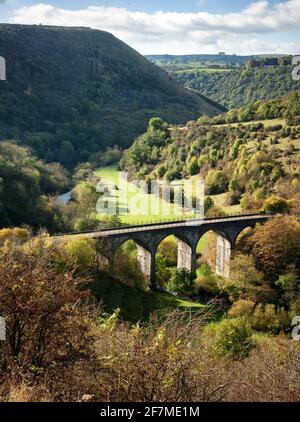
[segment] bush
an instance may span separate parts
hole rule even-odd
[[[89,360],[94,361],[95,357],[93,351],[95,338],[92,332],[95,328],[91,318],[90,309],[86,302],[89,296],[88,292],[82,290],[87,280],[76,276],[70,271],[58,273],[51,266],[53,251],[45,252],[39,256],[25,254],[21,248],[7,254],[2,254],[0,262],[0,315],[5,316],[7,341],[0,343],[0,385],[3,386],[3,376],[6,375],[7,379],[28,381],[32,387],[47,378],[52,387],[56,388],[57,400],[60,392],[72,395],[74,375],[78,377],[78,363],[82,371]]]
[[[207,194],[212,195],[222,193],[226,191],[228,186],[228,179],[224,172],[217,170],[210,170],[205,180],[206,191]]]
[[[278,213],[284,214],[289,212],[291,208],[291,206],[290,202],[283,198],[278,197],[274,196],[271,196],[265,200],[262,210],[262,211],[275,214]]]
[[[174,273],[170,280],[167,284],[167,290],[172,293],[192,293],[192,292],[194,288],[194,280],[192,275],[191,272],[185,269],[179,269]]]
[[[253,328],[259,331],[270,331],[274,333],[283,330],[290,329],[291,324],[291,320],[287,312],[284,308],[278,308],[277,310],[275,304],[258,304],[255,309],[251,318],[251,324]]]
[[[29,229],[14,227],[16,228],[4,228],[0,230],[0,245],[11,244],[21,244],[30,239],[31,233]]]
[[[225,318],[221,322],[208,326],[208,334],[213,335],[213,342],[212,346],[214,351],[218,356],[225,357],[227,356],[234,359],[241,359],[247,356],[254,345],[254,342],[252,338],[252,331],[248,322],[242,318],[233,318],[235,319]]]
[[[240,203],[241,193],[239,191],[235,191],[233,190],[226,194],[226,205],[230,206],[234,205],[238,205]]]
[[[67,242],[64,246],[64,250],[63,255],[65,255],[66,265],[70,265],[74,267],[78,267],[82,271],[89,269],[93,265],[95,258],[95,243],[93,239],[87,239],[73,238]]]
[[[249,300],[241,299],[234,303],[228,312],[228,315],[232,317],[248,317],[252,314],[255,304],[254,302]]]
[[[206,198],[205,196],[204,203],[204,213],[207,214],[207,213],[214,205],[214,201],[212,197],[208,196]]]
[[[212,271],[209,266],[206,266],[202,265],[201,269],[201,273],[197,278],[195,282],[195,292],[198,294],[204,293],[208,295],[215,295],[219,294],[220,291],[218,282],[218,278]]]

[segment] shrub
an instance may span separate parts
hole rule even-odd
[[[217,170],[210,170],[205,180],[205,183],[207,194],[211,195],[216,194],[222,193],[226,191],[228,186],[228,179],[224,172]]]
[[[290,202],[283,198],[278,197],[274,196],[271,196],[265,200],[262,210],[265,212],[274,213],[280,213],[284,214],[289,212],[291,208],[291,206]]]
[[[253,328],[259,331],[270,331],[275,333],[281,330],[289,329],[291,325],[291,321],[289,316],[287,312],[284,308],[278,308],[277,310],[275,304],[258,304],[255,309],[251,318],[251,324]]]
[[[72,394],[72,382],[74,371],[79,363],[82,369],[89,359],[94,360],[93,349],[95,341],[92,332],[95,328],[91,318],[90,308],[86,303],[89,294],[81,288],[88,280],[81,277],[76,277],[70,272],[57,273],[52,267],[52,253],[44,251],[42,256],[31,256],[25,253],[20,249],[16,249],[8,254],[2,254],[0,262],[0,315],[5,316],[7,332],[7,341],[0,344],[0,386],[2,377],[5,372],[8,378],[16,374],[14,380],[23,379],[31,382],[31,387],[48,377],[57,390],[68,390],[68,394]]]
[[[234,191],[232,190],[226,194],[226,205],[230,206],[239,204],[241,196],[241,193],[238,191]]]
[[[205,197],[204,202],[204,212],[206,215],[208,211],[214,206],[214,202],[213,198],[209,197],[211,196],[206,196],[208,197]]]
[[[75,267],[77,266],[81,271],[85,271],[92,266],[95,258],[95,243],[93,239],[85,239],[75,238],[68,241],[64,247],[64,251],[66,262],[66,264]]]
[[[234,303],[228,312],[228,315],[232,317],[248,317],[252,314],[255,304],[254,302],[249,300],[241,299]]]
[[[194,287],[194,280],[192,275],[191,272],[185,269],[180,269],[175,272],[166,286],[168,291],[174,293],[190,293],[193,291]]]
[[[220,291],[218,282],[218,278],[212,271],[209,266],[206,266],[202,265],[201,269],[201,273],[197,278],[195,282],[195,290],[197,294],[205,292],[203,293],[210,295],[214,295],[219,294]]]
[[[212,343],[213,351],[219,356],[225,357],[227,356],[234,359],[241,359],[247,356],[254,345],[254,342],[252,338],[252,331],[248,322],[242,318],[224,318],[221,322],[208,326],[208,332],[212,334],[213,338],[213,345]]]
[[[11,244],[21,244],[25,242],[30,238],[31,234],[29,229],[14,227],[16,228],[4,228],[0,230],[0,245],[4,245],[8,243]]]

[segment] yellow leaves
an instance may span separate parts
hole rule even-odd
[[[154,347],[158,347],[164,342],[165,338],[165,330],[166,329],[162,328],[158,330],[156,335],[153,340],[154,346]]]
[[[120,312],[121,312],[120,308],[116,308],[118,309],[115,309],[112,315],[102,317],[101,320],[101,325],[105,330],[110,332],[114,331],[118,323],[120,316]]]
[[[30,231],[27,229],[15,227],[16,228],[4,228],[0,230],[0,246],[2,243],[3,251],[8,253],[10,249],[16,244],[21,244],[27,241],[30,237]]]

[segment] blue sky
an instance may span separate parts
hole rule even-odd
[[[71,1],[57,0],[0,0],[0,20],[4,22],[36,24],[87,26],[108,31],[124,41],[143,54],[167,54],[216,53],[221,50],[228,53],[245,54],[274,53],[298,54],[300,50],[300,0],[229,0],[225,1],[209,0],[156,0],[148,1],[126,0],[75,0]]]

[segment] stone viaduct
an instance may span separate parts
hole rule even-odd
[[[216,274],[220,275],[224,277],[229,277],[231,251],[234,247],[238,236],[246,227],[254,227],[257,223],[262,223],[275,216],[263,214],[250,214],[246,215],[241,215],[212,218],[199,219],[176,222],[163,223],[108,229],[84,233],[78,233],[77,236],[96,239],[102,243],[102,255],[113,255],[124,242],[132,240],[136,243],[138,251],[138,262],[148,282],[150,288],[155,289],[158,287],[156,281],[156,266],[155,262],[157,249],[163,239],[171,235],[176,236],[178,243],[178,249],[177,268],[187,269],[194,273],[196,269],[196,249],[198,242],[205,233],[211,230],[216,233]]]

